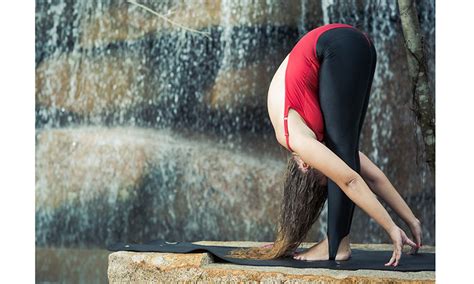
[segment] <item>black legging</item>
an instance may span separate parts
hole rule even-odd
[[[325,127],[325,145],[344,161],[351,168],[360,174],[360,162],[358,153],[359,145],[359,138],[366,112],[376,64],[376,52],[372,42],[368,40],[362,32],[354,28],[339,27],[324,32],[318,39],[316,46],[316,52],[320,63],[319,76],[319,97],[321,110],[323,114]],[[329,246],[329,259],[334,260],[341,240],[349,234],[354,208],[354,204],[334,182],[328,179],[328,219],[327,234]]]

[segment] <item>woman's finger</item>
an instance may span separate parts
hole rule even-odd
[[[416,248],[418,247],[417,244],[410,239],[408,238],[406,238],[405,243],[411,246],[412,247]]]
[[[397,244],[394,250],[392,258],[390,262],[390,265],[397,266],[400,258],[401,256],[401,245],[399,244]]]
[[[415,247],[411,247],[410,252],[408,254],[412,255],[417,253],[418,251],[418,247],[414,248]]]
[[[397,250],[395,262],[393,265],[393,266],[397,266],[401,257],[401,250],[399,250],[398,252]]]
[[[392,265],[393,261],[394,263],[395,257],[395,251],[394,251],[390,260],[388,260],[390,261],[386,263],[385,266],[389,266]]]

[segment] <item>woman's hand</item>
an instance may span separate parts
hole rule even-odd
[[[389,234],[392,240],[394,249],[392,257],[389,262],[384,265],[387,266],[391,266],[389,265],[397,266],[401,257],[402,253],[403,246],[406,244],[412,246],[410,247],[416,248],[417,246],[413,241],[408,238],[404,231],[397,226],[394,226],[389,232]]]
[[[412,236],[417,245],[417,247],[416,248],[412,248],[409,254],[415,254],[419,251],[417,250],[422,246],[421,231],[421,222],[417,219],[415,217],[414,221],[408,224],[412,234]]]

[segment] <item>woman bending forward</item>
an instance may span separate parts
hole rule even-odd
[[[376,63],[376,52],[372,42],[366,34],[347,24],[335,23],[315,28],[302,37],[283,61],[274,75],[268,91],[268,110],[278,143],[293,153],[288,162],[279,219],[277,238],[274,244],[261,247],[231,251],[230,256],[247,258],[270,259],[291,254],[305,238],[312,225],[318,218],[325,201],[328,200],[328,215],[327,238],[301,253],[292,256],[300,260],[347,260],[350,256],[350,230],[355,203],[381,226],[393,241],[393,255],[385,265],[398,266],[404,244],[412,246],[411,253],[416,253],[421,244],[421,224],[381,170],[359,151],[359,138],[366,112]],[[408,225],[416,243],[409,239],[403,230],[396,225],[388,213],[375,196],[383,199]]]

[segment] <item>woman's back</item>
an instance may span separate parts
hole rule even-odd
[[[318,71],[319,63],[316,54],[316,44],[318,37],[326,31],[334,28],[343,27],[353,27],[348,24],[334,23],[318,27],[310,31],[302,37],[295,45],[290,53],[288,54],[275,73],[270,85],[268,92],[267,105],[270,118],[273,125],[278,142],[289,150],[291,150],[287,138],[289,134],[285,126],[285,117],[287,116],[292,120],[298,119],[305,123],[313,133],[315,138],[320,141],[323,141],[324,133],[324,126],[323,117],[320,109],[318,97]]]
[[[288,54],[275,73],[270,84],[268,92],[267,101],[267,105],[269,116],[275,132],[276,138],[280,144],[285,145],[285,140],[283,124],[283,114],[285,95],[285,74],[289,56]]]

